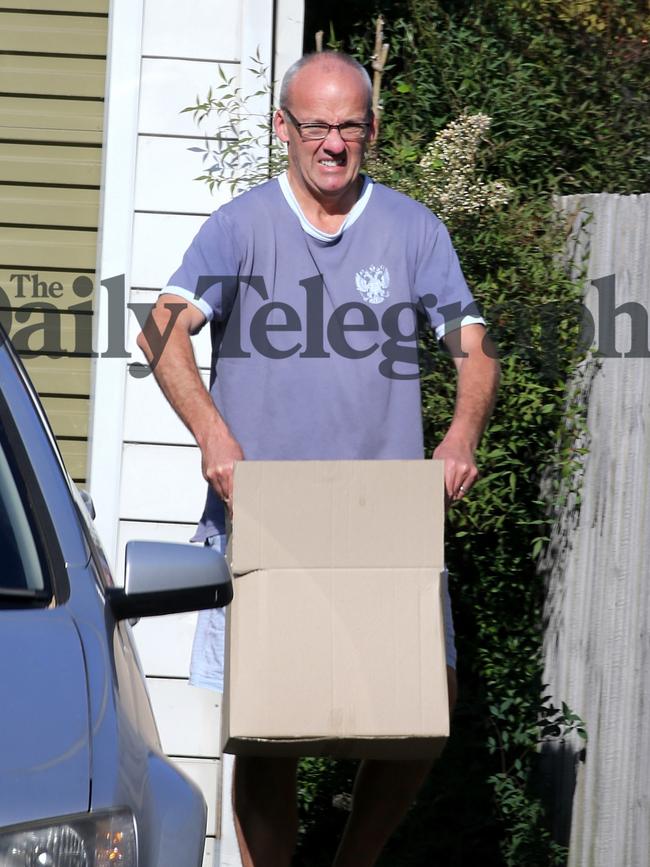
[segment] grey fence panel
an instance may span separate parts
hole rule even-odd
[[[594,343],[607,357],[588,357],[575,380],[575,392],[587,404],[587,454],[583,461],[581,499],[571,495],[555,526],[547,566],[548,583],[545,643],[545,678],[556,701],[563,700],[586,721],[589,739],[583,762],[580,752],[584,744],[576,738],[550,758],[557,795],[570,844],[569,867],[650,867],[650,352],[648,348],[648,311],[650,307],[650,195],[628,196],[604,194],[566,197],[558,201],[574,228],[568,252],[577,265],[588,256],[585,304],[594,322]]]

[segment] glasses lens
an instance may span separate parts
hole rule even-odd
[[[329,126],[324,124],[301,124],[300,129],[302,136],[305,140],[318,140],[326,138],[329,131]]]
[[[345,124],[340,127],[340,133],[342,138],[346,141],[359,141],[365,139],[367,131],[367,128],[365,124],[359,124],[352,123],[348,124]]]

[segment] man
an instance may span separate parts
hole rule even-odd
[[[288,145],[288,173],[248,192],[217,211],[203,226],[151,314],[160,334],[177,317],[154,373],[168,399],[194,436],[201,450],[203,474],[209,483],[207,503],[196,538],[221,546],[225,538],[225,511],[230,511],[234,462],[245,459],[424,458],[415,344],[416,311],[426,316],[452,352],[459,376],[454,419],[433,457],[444,459],[447,501],[462,499],[478,477],[473,455],[492,408],[499,371],[481,317],[467,312],[472,301],[444,226],[423,206],[360,175],[364,149],[377,133],[372,113],[370,80],[361,66],[345,55],[327,52],[302,58],[286,74],[274,123],[277,136]],[[235,761],[233,797],[236,826],[244,867],[289,866],[297,832],[295,760],[246,757]],[[365,761],[360,764],[353,796],[353,808],[335,860],[335,867],[371,867],[413,800],[431,766],[429,761]],[[201,615],[193,652],[192,682],[221,689],[222,614],[218,611]],[[216,363],[208,393],[197,371],[189,338],[210,319]],[[447,644],[450,705],[457,694],[451,613],[447,600]],[[146,328],[137,341],[151,360]]]

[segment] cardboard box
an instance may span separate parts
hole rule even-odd
[[[226,669],[222,728],[224,753],[259,755],[413,758],[438,755],[449,732],[447,686],[440,576],[443,566],[444,499],[442,461],[421,461],[246,461],[236,464],[233,527],[230,552],[234,580],[234,599],[227,611]]]

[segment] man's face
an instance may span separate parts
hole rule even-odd
[[[358,192],[357,183],[366,144],[375,137],[375,124],[373,118],[366,141],[344,141],[337,130],[331,130],[325,139],[305,142],[285,111],[280,110],[275,114],[275,132],[281,140],[288,143],[289,172],[292,182],[318,203],[339,203],[345,207],[353,203]],[[290,87],[287,107],[297,122],[337,124],[369,121],[367,91],[360,75],[353,68],[337,65],[324,69],[322,64],[315,62],[297,73]]]

